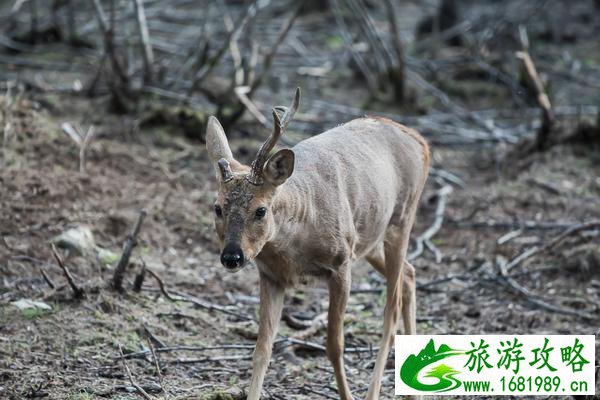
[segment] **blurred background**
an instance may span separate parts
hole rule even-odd
[[[255,267],[230,276],[219,265],[211,212],[217,183],[203,146],[207,116],[216,115],[225,128],[236,158],[248,163],[272,128],[271,107],[289,104],[295,87],[302,88],[301,106],[280,145],[290,147],[308,137],[364,115],[382,115],[419,130],[431,144],[432,168],[408,254],[418,273],[418,332],[441,334],[483,333],[600,334],[600,39],[600,2],[596,0],[338,0],[320,1],[252,0],[5,0],[0,2],[0,325],[0,397],[14,399],[43,397],[56,399],[139,398],[143,389],[150,398],[242,399],[248,384],[259,300]],[[332,370],[324,354],[327,289],[317,284],[289,294],[265,388],[265,399],[337,398]],[[365,395],[381,330],[384,280],[361,261],[356,265],[346,323],[347,368],[353,394],[360,399]],[[382,398],[393,398],[393,356],[383,384]]]

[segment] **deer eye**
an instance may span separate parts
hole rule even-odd
[[[217,217],[222,217],[222,209],[219,205],[215,205],[214,207],[214,211]]]
[[[255,218],[258,220],[262,219],[266,214],[267,213],[267,209],[264,207],[259,207],[255,212]]]

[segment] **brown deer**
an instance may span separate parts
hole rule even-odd
[[[216,228],[222,249],[221,262],[228,271],[235,272],[251,261],[256,261],[260,278],[259,331],[252,364],[253,368],[248,400],[259,400],[281,314],[285,290],[296,286],[307,278],[317,278],[327,282],[329,291],[327,338],[327,355],[332,364],[341,400],[352,399],[344,368],[344,316],[350,291],[351,265],[355,259],[364,258],[386,278],[387,287],[382,338],[367,396],[369,400],[378,398],[388,354],[396,333],[398,317],[402,312],[405,334],[416,334],[415,270],[406,259],[409,236],[428,173],[429,153],[427,142],[417,132],[386,118],[374,117],[359,118],[301,142],[292,148],[271,152],[298,109],[300,92],[297,88],[291,108],[277,107],[273,109],[274,131],[260,148],[251,166],[244,165],[234,159],[223,129],[216,118],[210,116],[206,136],[207,149],[217,172],[218,196],[215,206]]]

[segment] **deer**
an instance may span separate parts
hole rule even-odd
[[[221,250],[220,261],[228,272],[237,272],[250,263],[256,264],[259,275],[259,326],[256,344],[252,357],[252,374],[247,400],[259,400],[282,312],[285,292],[307,281],[318,280],[326,282],[329,296],[327,323],[326,356],[332,364],[340,398],[344,400],[353,399],[348,384],[344,364],[344,318],[351,287],[351,267],[356,260],[364,259],[384,276],[386,284],[386,299],[383,318],[383,332],[366,400],[378,399],[386,363],[397,330],[398,318],[402,315],[405,334],[416,334],[416,292],[415,269],[406,259],[410,234],[429,169],[429,149],[426,140],[416,131],[387,118],[368,116],[356,119],[300,142],[291,149],[273,150],[299,107],[300,91],[298,87],[290,107],[277,106],[272,109],[274,124],[273,132],[260,147],[251,165],[244,165],[234,158],[223,128],[214,116],[209,117],[205,138],[208,154],[216,172],[218,187],[214,209],[216,231]]]

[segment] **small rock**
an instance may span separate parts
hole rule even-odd
[[[95,253],[95,242],[92,231],[86,226],[78,226],[68,230],[53,239],[53,241],[57,246],[65,249],[74,254],[84,256],[88,256]]]
[[[103,265],[113,265],[117,263],[120,257],[120,255],[110,250],[102,248],[96,245],[94,237],[90,228],[86,226],[78,226],[64,232],[53,239],[52,242],[57,246],[66,250],[71,254],[85,257],[89,259],[96,260]]]
[[[563,180],[561,183],[562,187],[566,189],[571,190],[575,188],[575,183],[571,181],[567,180]]]
[[[20,310],[30,309],[49,310],[53,309],[52,308],[51,306],[45,303],[40,301],[36,301],[29,299],[21,299],[11,303],[12,305],[16,307]]]

